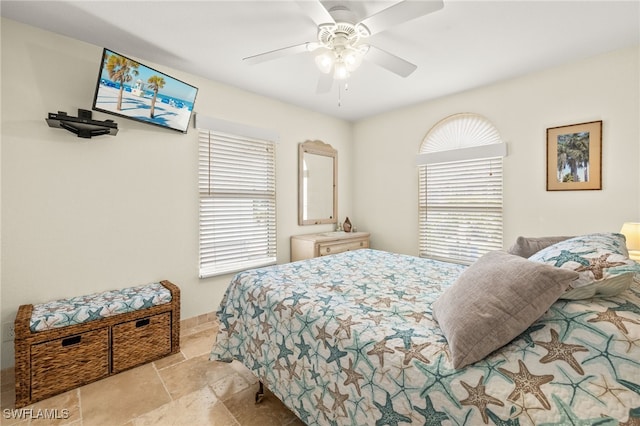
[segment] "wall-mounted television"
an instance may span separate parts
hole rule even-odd
[[[98,76],[92,109],[103,112],[163,127],[185,133],[188,129],[198,89],[193,86],[108,49],[104,48]]]

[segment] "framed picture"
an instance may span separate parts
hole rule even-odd
[[[602,121],[589,122],[551,128],[547,128],[547,191],[578,190],[601,190],[602,163]]]

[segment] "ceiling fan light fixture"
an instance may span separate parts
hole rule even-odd
[[[332,51],[327,50],[320,54],[315,56],[315,62],[320,71],[326,74],[330,73],[333,68],[335,61],[335,57]]]
[[[350,47],[345,49],[346,53],[343,53],[342,56],[347,69],[351,72],[355,71],[361,64],[364,56],[368,50],[368,46],[360,46],[358,47]]]
[[[350,75],[349,69],[345,63],[341,61],[335,63],[334,70],[334,79],[338,80],[342,80],[347,79]]]

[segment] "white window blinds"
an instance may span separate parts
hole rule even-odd
[[[199,274],[202,278],[276,263],[276,214],[275,181],[275,142],[205,130],[199,130],[199,150],[200,236]]]
[[[489,251],[502,249],[502,158],[497,158],[461,161],[424,165],[420,167],[420,192],[419,197],[420,213],[420,256],[466,264],[470,264]]]

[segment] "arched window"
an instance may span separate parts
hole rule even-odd
[[[469,112],[450,116],[437,123],[427,134],[422,142],[417,160],[419,167],[419,242],[420,256],[466,264],[470,264],[488,251],[501,249],[503,234],[502,157],[506,156],[506,147],[495,127],[484,117]]]

